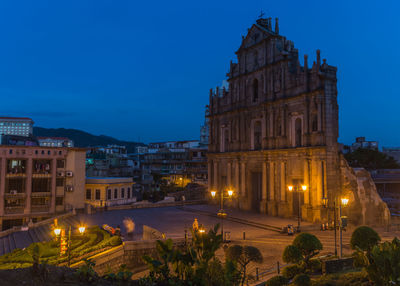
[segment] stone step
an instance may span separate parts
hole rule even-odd
[[[28,247],[33,241],[28,232],[29,231],[21,231],[13,234],[14,236],[16,248],[22,249]]]
[[[0,238],[0,255],[1,255],[5,254],[4,249],[4,240],[3,242],[4,238]]]
[[[6,254],[10,252],[10,249],[9,240],[8,236],[7,236],[3,238],[4,246],[4,254]]]
[[[10,248],[10,252],[12,252],[15,248],[16,250],[16,245],[14,235],[14,233],[10,233],[12,234],[8,235]]]

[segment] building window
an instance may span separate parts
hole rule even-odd
[[[86,198],[87,200],[91,200],[91,189],[87,189],[86,192]]]
[[[56,187],[64,187],[64,178],[56,178]]]
[[[107,192],[107,199],[110,200],[111,200],[112,196],[111,195],[111,189],[108,189]]]
[[[127,191],[127,197],[129,200],[130,196],[130,188],[128,188]]]
[[[118,189],[115,189],[114,192],[114,199],[117,199],[118,197]]]
[[[64,205],[63,204],[63,197],[56,197],[56,206]]]
[[[121,188],[121,198],[124,198],[125,196],[125,189],[123,188]]]
[[[96,200],[100,200],[100,190],[98,189],[96,189],[95,194],[95,198]]]
[[[57,168],[65,168],[65,160],[57,160]]]

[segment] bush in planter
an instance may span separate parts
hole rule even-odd
[[[288,279],[286,277],[278,275],[271,278],[267,281],[266,280],[265,286],[283,286],[288,285]]]
[[[311,285],[311,280],[309,276],[305,274],[299,274],[295,276],[293,280],[293,284],[297,286],[307,286]]]
[[[311,259],[309,262],[309,268],[312,274],[313,273],[321,273],[322,271],[322,264],[320,260],[318,259]]]
[[[358,248],[364,251],[368,251],[368,252],[376,245],[381,241],[381,239],[377,232],[371,228],[366,226],[361,226],[354,230],[354,231],[351,237],[350,244],[352,249],[355,250]]]
[[[283,269],[282,274],[285,278],[290,279],[294,278],[295,276],[304,272],[304,268],[299,265],[295,264],[293,265],[287,266]]]

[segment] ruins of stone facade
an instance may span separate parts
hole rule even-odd
[[[248,31],[236,53],[238,59],[238,63],[231,62],[228,75],[229,88],[211,90],[208,114],[210,127],[208,160],[209,176],[209,189],[223,190],[230,186],[235,190],[236,196],[234,203],[238,208],[246,210],[255,210],[275,216],[290,217],[298,213],[299,199],[302,218],[309,221],[323,221],[328,219],[328,207],[343,194],[340,157],[337,140],[338,136],[338,116],[336,67],[327,64],[324,58],[321,63],[320,51],[316,50],[316,59],[310,68],[305,54],[303,67],[299,61],[299,54],[292,41],[279,34],[278,18],[275,23],[275,29],[272,28],[271,18],[258,20]],[[305,192],[288,192],[288,186],[292,184],[304,184],[308,186]]]

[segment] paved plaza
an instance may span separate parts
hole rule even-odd
[[[86,215],[81,218],[88,224],[96,224],[101,225],[105,223],[113,226],[120,225],[123,233],[125,232],[123,226],[122,221],[125,217],[129,217],[133,219],[136,225],[136,239],[142,234],[142,226],[147,225],[157,229],[166,234],[167,238],[183,237],[185,228],[190,229],[195,218],[206,228],[210,228],[221,221],[219,218],[209,214],[217,213],[218,207],[214,205],[193,205],[183,207],[167,207],[120,210],[104,212],[91,215]],[[252,245],[257,247],[262,251],[264,259],[269,264],[275,265],[278,260],[282,263],[281,258],[282,253],[285,247],[293,241],[294,237],[286,234],[282,234],[277,231],[264,229],[257,227],[236,222],[226,219],[224,222],[224,231],[230,232],[231,244],[236,243]],[[280,228],[289,224],[297,225],[297,218],[287,219],[268,216],[262,214],[231,209],[227,209],[228,217],[235,217],[262,224],[278,227]],[[306,222],[302,222],[302,230],[315,234],[322,242],[324,249],[320,254],[333,254],[335,244],[334,235],[334,231],[321,231],[319,225]],[[353,229],[343,232],[343,254],[350,254],[351,250],[349,244],[351,234]],[[386,232],[382,229],[378,230],[383,240],[390,240],[395,236],[399,236],[400,232]],[[337,243],[339,246],[339,233],[337,233]],[[245,232],[245,240],[243,240],[243,232]]]

